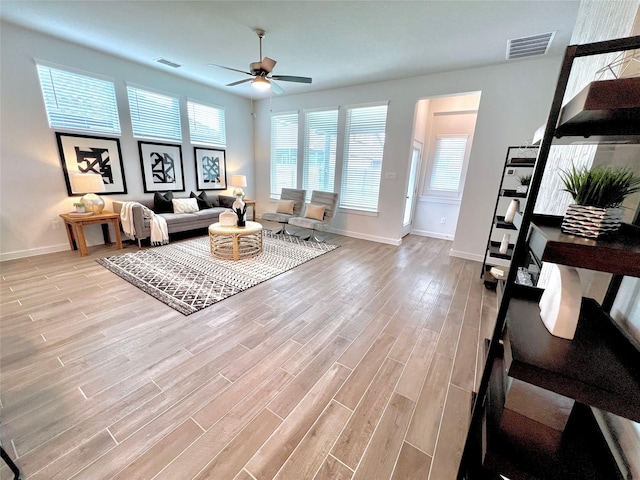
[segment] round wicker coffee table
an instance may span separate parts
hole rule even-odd
[[[210,225],[208,229],[210,241],[210,248],[211,254],[219,258],[236,261],[240,259],[254,256],[262,252],[263,239],[262,232],[263,228],[260,223],[250,221],[246,221],[246,227],[228,226],[223,226],[218,222]]]

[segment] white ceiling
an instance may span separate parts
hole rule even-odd
[[[267,32],[263,42],[263,54],[278,61],[273,74],[307,76],[314,78],[312,85],[278,82],[288,94],[309,92],[505,62],[506,44],[509,39],[555,31],[555,38],[547,55],[560,55],[569,42],[580,1],[477,0],[351,1],[240,1],[14,1],[0,0],[0,17],[4,20],[213,86],[249,98],[259,98],[268,94],[258,94],[248,83],[231,88],[223,85],[248,77],[242,74],[206,65],[215,63],[246,71],[251,63],[259,60],[259,41],[253,30],[260,27]],[[160,56],[184,66],[175,70],[154,62]]]

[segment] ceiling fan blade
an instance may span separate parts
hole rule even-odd
[[[262,61],[261,63],[261,67],[265,72],[270,73],[273,69],[275,66],[277,62],[274,60],[270,58],[265,56]]]
[[[244,83],[249,82],[253,80],[253,78],[248,78],[246,79],[245,79],[227,84],[226,86],[235,86]]]
[[[282,81],[311,84],[312,82],[312,78],[308,77],[293,76],[283,75],[273,75],[271,78]]]
[[[253,75],[249,72],[248,72],[241,70],[216,64],[208,64],[208,66],[213,67],[217,67],[233,71],[246,74],[249,75]]]
[[[276,94],[282,94],[285,92],[283,88],[281,87],[271,79],[269,79],[271,84],[271,90]]]

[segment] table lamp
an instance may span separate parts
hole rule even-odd
[[[242,188],[247,186],[247,181],[245,175],[231,175],[231,186],[235,187],[233,191],[233,195],[240,198],[244,196],[245,194]]]
[[[74,193],[86,193],[81,199],[81,201],[85,206],[85,210],[97,214],[102,212],[105,206],[104,200],[95,193],[102,192],[106,191],[102,176],[99,174],[75,174],[71,176],[72,188]]]

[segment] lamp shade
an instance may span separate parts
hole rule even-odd
[[[246,187],[247,185],[247,180],[245,175],[232,175],[231,178],[231,186],[238,187]]]
[[[75,193],[92,193],[103,192],[105,191],[105,187],[102,176],[98,174],[74,174],[71,176],[72,190]]]

